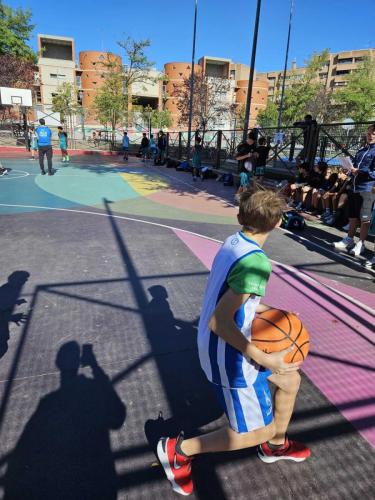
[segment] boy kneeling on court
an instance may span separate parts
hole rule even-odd
[[[270,308],[260,303],[271,272],[271,265],[262,248],[272,230],[279,226],[286,202],[274,191],[259,191],[253,194],[245,192],[240,195],[238,221],[242,227],[240,231],[226,239],[215,258],[206,289],[198,329],[198,346],[200,363],[228,419],[229,426],[207,434],[184,440],[183,433],[173,438],[160,438],[157,448],[158,457],[174,490],[184,496],[193,493],[193,484],[191,476],[191,461],[197,454],[238,450],[258,445],[258,457],[267,464],[281,460],[303,461],[310,456],[310,450],[304,445],[288,439],[286,433],[292,414],[300,383],[299,367],[301,363],[284,363],[284,356],[294,348],[267,354],[257,348],[251,341],[251,325],[255,315]],[[276,386],[273,409],[268,381]]]

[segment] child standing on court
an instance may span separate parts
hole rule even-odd
[[[193,181],[197,181],[197,177],[201,177],[202,182],[203,180],[203,176],[201,171],[202,153],[203,148],[202,147],[201,142],[201,138],[196,136],[195,143],[193,150],[192,162],[193,166]]]
[[[259,155],[256,159],[255,176],[257,181],[261,183],[263,180],[269,153],[271,148],[267,146],[267,142],[265,138],[261,137],[258,141],[258,145],[255,151]]]
[[[129,141],[129,138],[127,132],[125,131],[124,130],[122,142],[123,148],[123,159],[128,162]]]
[[[31,159],[34,160],[36,159],[35,154],[36,151],[38,151],[38,140],[37,135],[36,135],[34,126],[32,126],[29,129],[30,148],[31,150]]]
[[[64,131],[62,126],[58,126],[58,130],[59,144],[61,150],[62,160],[64,162],[69,162],[70,159],[68,154],[67,147],[67,133]]]
[[[274,191],[258,191],[253,194],[245,192],[240,195],[238,221],[243,228],[226,239],[215,258],[206,289],[198,329],[198,347],[200,363],[228,419],[228,425],[221,429],[185,440],[183,433],[174,438],[164,437],[159,440],[157,448],[158,457],[174,490],[183,495],[191,494],[193,490],[191,463],[194,456],[203,453],[225,452],[258,446],[258,456],[264,463],[272,463],[281,460],[302,461],[310,456],[309,447],[289,439],[286,434],[300,384],[299,363],[284,363],[284,356],[294,348],[268,354],[258,349],[251,341],[251,325],[255,315],[270,308],[259,302],[264,295],[271,271],[271,265],[262,248],[272,230],[280,225],[282,214],[285,208],[285,201]],[[274,408],[268,382],[276,386]]]

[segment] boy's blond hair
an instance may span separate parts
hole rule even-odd
[[[271,190],[262,190],[254,193],[244,192],[240,195],[239,202],[239,223],[254,233],[267,233],[271,231],[276,227],[280,220],[283,212],[286,208],[286,204],[285,201],[279,193]]]

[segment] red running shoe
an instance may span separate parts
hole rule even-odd
[[[269,447],[268,443],[263,443],[258,446],[258,456],[263,462],[268,463],[273,463],[280,460],[291,460],[297,462],[301,462],[310,457],[311,453],[310,449],[303,444],[295,441],[290,441],[286,435],[284,446],[275,450],[273,450]]]
[[[187,496],[191,494],[194,488],[193,486],[191,468],[192,459],[176,452],[176,445],[182,442],[183,438],[183,433],[181,433],[177,438],[166,438],[164,437],[159,440],[157,447],[157,455],[160,462],[163,467],[167,477],[171,483],[174,491],[182,495]]]

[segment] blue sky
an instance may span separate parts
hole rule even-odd
[[[21,6],[32,10],[36,33],[62,35],[74,37],[76,42],[76,57],[80,50],[107,50],[119,53],[116,42],[129,35],[135,38],[150,38],[152,44],[148,52],[149,59],[156,62],[156,66],[161,70],[165,62],[191,60],[192,27],[194,10],[194,0],[67,0],[60,1],[42,0],[4,0],[11,7]],[[289,60],[296,58],[298,67],[302,65],[312,52],[328,48],[333,52],[344,50],[375,47],[375,0],[295,0],[295,7]],[[199,7],[197,33],[197,59],[203,55],[229,58],[236,62],[249,64],[250,60],[256,4],[256,0],[198,0]],[[290,0],[263,0],[261,14],[256,67],[258,71],[276,70],[283,68]],[[31,44],[36,48],[35,37]]]

